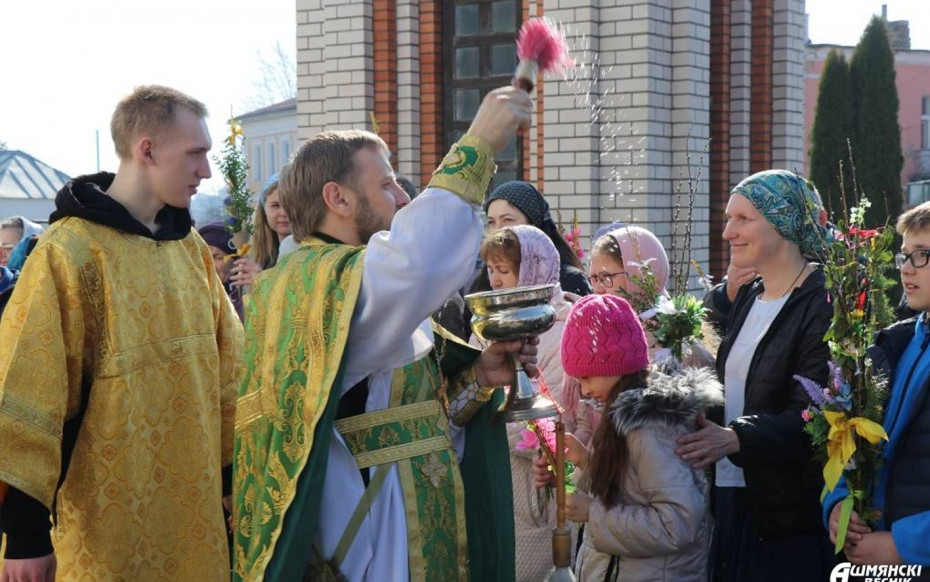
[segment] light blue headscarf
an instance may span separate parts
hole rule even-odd
[[[11,270],[18,271],[22,269],[30,251],[29,247],[32,242],[31,239],[39,234],[31,234],[21,239],[12,252],[8,261],[8,268]]]
[[[781,236],[798,245],[803,255],[819,255],[824,249],[825,245],[831,238],[831,234],[826,225],[826,215],[821,198],[813,183],[794,173],[784,170],[767,170],[752,175],[740,182],[730,194],[740,194],[747,198],[775,229]]]
[[[260,205],[264,207],[268,194],[278,186],[279,180],[279,173],[274,173],[263,183],[258,200]]]

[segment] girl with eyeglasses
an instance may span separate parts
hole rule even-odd
[[[833,317],[821,268],[806,258],[820,253],[827,237],[825,211],[814,185],[789,171],[773,170],[756,173],[739,183],[730,194],[723,238],[730,244],[732,265],[759,273],[751,282],[740,287],[732,303],[728,300],[725,281],[716,286],[706,304],[716,307],[727,323],[717,357],[717,375],[725,387],[725,405],[713,421],[700,417],[697,431],[678,439],[677,455],[697,469],[715,468],[715,528],[711,562],[714,581],[748,582],[782,580],[819,582],[828,579],[835,562],[832,546],[821,522],[819,496],[823,487],[822,466],[813,460],[810,441],[803,428],[801,413],[812,401],[795,377],[802,376],[826,386],[830,353],[823,338]]]
[[[589,276],[595,294],[619,296],[634,305],[654,305],[657,297],[645,297],[646,292],[637,284],[645,275],[643,267],[647,267],[654,281],[656,293],[667,296],[666,288],[670,270],[668,258],[663,245],[653,233],[643,227],[624,225],[605,234],[595,240],[591,250]],[[577,419],[576,437],[583,442],[587,442],[600,420],[599,404],[588,400],[583,403],[580,385],[573,378],[567,378],[563,391],[566,409]],[[709,348],[699,343],[690,345],[689,353],[682,363],[683,368],[713,367],[717,335],[706,325],[705,335]],[[648,330],[646,335],[650,361],[657,361],[656,357],[659,346]]]
[[[636,303],[643,291],[635,281],[643,276],[643,266],[647,265],[654,277],[657,288],[664,293],[669,274],[669,262],[665,249],[657,237],[647,229],[636,226],[623,226],[604,235],[595,241],[591,251],[591,264],[588,277],[596,294],[613,293]]]
[[[653,292],[660,296],[667,296],[666,288],[670,269],[667,254],[662,244],[654,234],[645,228],[627,225],[611,231],[597,239],[592,247],[589,279],[596,294],[611,294],[620,296],[635,306],[642,306],[643,311],[654,305],[658,297],[649,297]],[[714,366],[711,350],[700,344],[691,345],[690,354],[682,364],[686,367]],[[659,347],[647,330],[647,337],[651,361],[657,361],[656,352]],[[653,280],[654,290],[649,293],[639,285],[646,276],[647,269]],[[715,335],[708,330],[709,344],[715,351]]]

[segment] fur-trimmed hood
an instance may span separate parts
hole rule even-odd
[[[672,376],[655,372],[650,375],[649,387],[627,390],[620,394],[610,408],[609,414],[618,433],[624,435],[647,426],[656,426],[671,428],[678,425],[692,427],[698,412],[723,403],[723,390],[714,371],[709,368],[696,369],[686,367],[682,372]]]

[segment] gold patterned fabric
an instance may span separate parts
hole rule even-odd
[[[439,166],[434,172],[429,184],[430,188],[440,188],[450,191],[468,202],[477,205],[481,205],[490,182],[496,172],[495,155],[490,145],[482,139],[467,133],[452,147]]]
[[[23,491],[50,508],[57,504],[57,525],[52,536],[58,563],[58,578],[71,581],[228,580],[228,556],[221,502],[221,468],[232,461],[236,385],[241,371],[242,328],[214,270],[209,249],[196,235],[175,241],[158,241],[123,232],[73,216],[52,224],[30,257],[0,324],[0,480]],[[64,483],[57,490],[62,458],[62,426],[78,412],[83,390],[91,392]]]

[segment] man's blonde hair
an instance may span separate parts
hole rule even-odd
[[[307,238],[320,227],[326,214],[326,207],[323,197],[323,186],[329,182],[351,185],[356,177],[355,154],[365,148],[388,151],[386,143],[374,133],[359,130],[324,131],[301,145],[294,154],[292,160],[282,169],[278,188],[279,200],[287,213],[294,239],[299,242]]]
[[[117,106],[111,119],[111,134],[118,156],[122,159],[130,159],[133,140],[141,135],[155,136],[173,123],[179,109],[185,109],[201,118],[207,117],[207,108],[203,103],[177,90],[168,87],[156,85],[148,85],[135,88],[133,92],[122,99]]]
[[[930,202],[925,202],[901,214],[896,223],[896,229],[899,235],[913,234],[919,232],[930,231]]]

